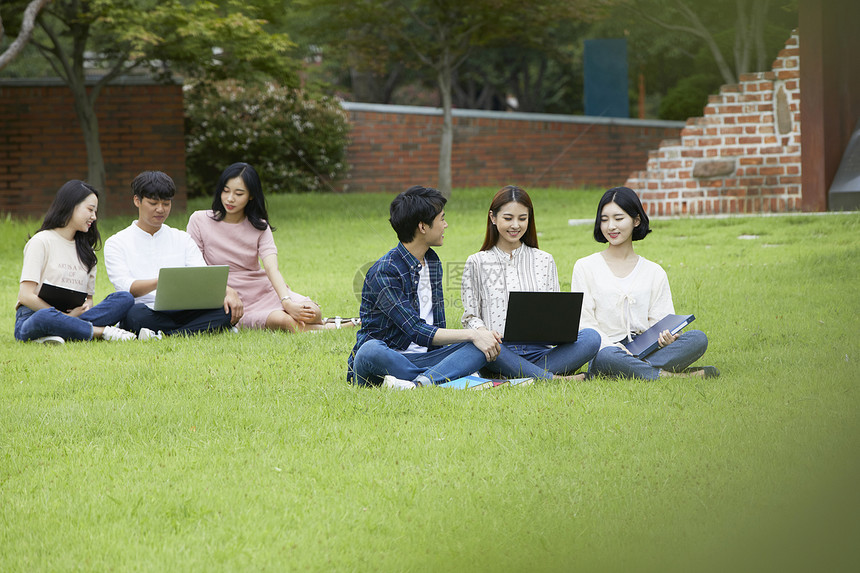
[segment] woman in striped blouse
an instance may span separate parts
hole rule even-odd
[[[468,257],[463,273],[461,293],[464,310],[462,323],[465,328],[486,329],[500,333],[504,332],[507,311],[508,293],[512,291],[547,291],[556,292],[560,290],[556,266],[552,255],[539,249],[532,201],[524,190],[515,186],[505,186],[495,196],[489,208],[485,238],[480,251]],[[577,342],[554,346],[538,344],[503,344],[500,355],[486,366],[489,371],[507,377],[532,377],[544,379],[573,376],[579,368],[593,358],[600,345],[600,334],[591,329],[579,330]],[[575,375],[581,379],[584,375]]]

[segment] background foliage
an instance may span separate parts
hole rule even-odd
[[[267,174],[266,192],[301,192],[327,190],[331,182],[346,170],[345,155],[349,129],[345,113],[335,98],[310,94],[302,89],[293,89],[272,83],[243,85],[235,82],[222,82],[215,84],[204,84],[186,91],[186,134],[189,195],[209,194],[223,169],[234,162],[243,161],[253,164],[259,172]]]

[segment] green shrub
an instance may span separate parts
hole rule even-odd
[[[223,169],[237,161],[249,162],[261,175],[267,192],[304,192],[330,189],[330,183],[346,170],[345,158],[348,135],[347,118],[337,100],[326,96],[314,96],[302,90],[271,84],[247,86],[231,82],[199,86],[186,91],[186,142],[189,196],[209,195]]]
[[[691,117],[701,117],[708,102],[708,96],[717,92],[721,84],[721,80],[718,75],[710,74],[696,74],[680,80],[675,86],[671,88],[661,102],[659,114],[661,119],[683,121]]]

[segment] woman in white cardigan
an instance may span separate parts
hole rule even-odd
[[[512,291],[545,291],[556,292],[560,290],[555,262],[550,254],[539,250],[532,201],[525,191],[515,186],[506,186],[496,194],[489,209],[485,239],[480,251],[468,257],[463,273],[461,292],[464,309],[462,323],[465,328],[487,329],[498,334],[504,332],[507,312],[508,293]],[[593,357],[599,346],[599,334],[590,328],[579,331],[576,342],[553,346],[537,344],[510,344],[503,342],[499,356],[485,366],[487,370],[508,377],[532,377],[546,379],[562,376],[572,376]]]
[[[589,374],[654,379],[664,376],[717,376],[720,372],[713,366],[690,368],[706,351],[708,342],[706,335],[697,329],[673,335],[668,330],[660,333],[657,350],[643,359],[631,355],[622,343],[631,340],[667,315],[675,313],[667,275],[659,265],[635,254],[632,242],[644,239],[650,231],[648,218],[635,191],[625,187],[617,187],[607,191],[599,201],[593,234],[596,241],[609,244],[605,250],[578,260],[574,265],[571,288],[584,293],[581,326],[596,329],[601,335],[600,349],[590,365]]]

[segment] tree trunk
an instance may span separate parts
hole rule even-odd
[[[453,142],[452,93],[452,79],[453,73],[449,51],[445,49],[437,74],[437,78],[442,102],[443,116],[443,122],[440,140],[438,180],[438,188],[444,197],[450,198],[452,191],[452,171],[451,166]]]
[[[87,92],[83,78],[70,78],[69,86],[73,95],[75,111],[80,124],[87,153],[87,165],[88,171],[87,182],[100,192],[99,203],[99,216],[106,216],[108,209],[108,191],[106,187],[106,172],[100,143],[99,126],[94,101]]]
[[[452,101],[452,71],[447,58],[438,71],[438,81],[442,103],[443,115],[443,123],[440,141],[438,181],[438,189],[446,198],[450,198],[452,191],[452,158],[453,136]]]
[[[733,84],[737,83],[737,78],[723,56],[712,34],[701,21],[696,14],[685,2],[685,0],[675,0],[676,7],[692,27],[693,33],[701,38],[705,43],[708,49],[712,55],[725,84]],[[664,27],[672,28],[672,26],[662,23]]]

